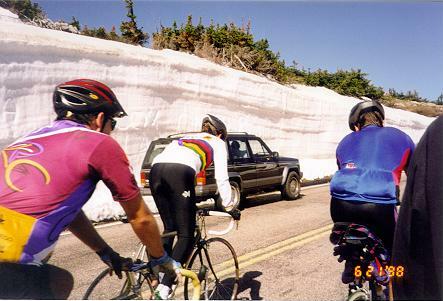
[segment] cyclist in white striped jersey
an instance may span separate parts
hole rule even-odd
[[[195,178],[198,173],[203,171],[214,162],[215,177],[223,206],[228,211],[234,207],[231,198],[231,190],[227,168],[227,153],[225,141],[227,134],[226,125],[219,119],[209,114],[202,120],[202,132],[185,136],[170,143],[161,154],[154,158],[153,165],[149,176],[150,188],[164,225],[164,233],[177,231],[178,237],[176,245],[172,249],[174,237],[163,238],[163,245],[166,251],[177,261],[184,265],[191,254],[194,242],[194,232],[196,224],[195,216],[196,212],[195,185]],[[165,275],[157,289],[159,299],[167,299],[175,275]]]

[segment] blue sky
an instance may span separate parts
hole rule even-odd
[[[203,24],[207,25],[212,21],[221,24],[232,22],[240,26],[250,20],[252,25],[252,33],[256,39],[267,38],[273,50],[279,53],[288,66],[295,60],[302,67],[313,71],[319,68],[334,72],[339,69],[349,70],[358,68],[367,73],[372,83],[385,89],[393,88],[399,91],[415,90],[423,97],[434,100],[443,92],[443,2],[420,1],[374,1],[370,2],[356,1],[187,1],[146,1],[134,0],[134,7],[138,25],[150,34],[158,29],[161,25],[170,26],[175,19],[179,25],[185,23],[188,15],[192,15],[196,24],[201,16]],[[126,9],[123,1],[106,1],[38,0],[37,2],[52,20],[64,19],[69,22],[74,15],[82,24],[91,27],[103,26],[109,30],[114,24],[118,30],[121,20],[126,19]]]

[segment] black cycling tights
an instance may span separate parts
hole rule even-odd
[[[194,187],[195,175],[195,171],[190,167],[182,164],[172,163],[156,163],[152,168],[149,177],[150,188],[156,205],[164,225],[164,233],[175,231],[178,233],[178,239],[173,249],[172,249],[174,237],[167,238],[163,238],[163,245],[168,254],[183,265],[188,259],[191,254],[194,243],[194,234],[196,223],[195,186]],[[162,283],[169,285],[166,280]]]
[[[73,287],[74,280],[72,275],[66,270],[52,265],[46,264],[39,266],[4,262],[0,262],[0,299],[59,299],[67,299]]]
[[[381,239],[384,245],[391,255],[396,222],[395,215],[395,204],[381,204],[362,202],[355,202],[336,199],[332,197],[330,209],[332,220],[335,222],[349,222],[361,224],[366,226]]]

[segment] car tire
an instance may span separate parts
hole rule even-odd
[[[296,199],[300,197],[301,186],[300,181],[298,174],[294,171],[290,171],[288,175],[285,183],[282,189],[282,196],[283,198],[292,200]]]
[[[242,198],[242,197],[239,184],[238,183],[234,181],[230,181],[231,190],[232,196],[231,196],[234,200],[234,206],[232,210],[238,209],[240,205]],[[216,205],[219,210],[224,210],[224,208],[222,204],[222,200],[220,196],[217,199]]]

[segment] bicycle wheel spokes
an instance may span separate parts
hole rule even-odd
[[[109,268],[100,273],[88,288],[83,298],[84,299],[108,300],[115,299],[127,299],[131,294],[131,286],[130,281],[128,277],[128,273],[123,274],[123,278],[119,279],[115,274],[109,277]]]
[[[117,299],[121,300],[130,299],[149,299],[151,295],[151,287],[149,281],[144,278],[141,274],[129,273],[123,273],[123,278],[119,279],[115,274],[109,277],[109,269],[106,269],[96,277],[96,278],[91,284],[82,299],[107,300],[113,300]]]
[[[212,300],[232,300],[236,298],[238,288],[239,274],[238,262],[235,252],[230,244],[224,239],[216,237],[209,239],[203,247],[196,250],[191,258],[187,268],[197,273],[201,281],[202,289],[202,294],[201,298]],[[192,285],[185,280],[185,298],[191,297]]]
[[[370,299],[368,293],[367,293],[363,291],[357,291],[348,296],[348,297],[347,301],[369,301]]]

